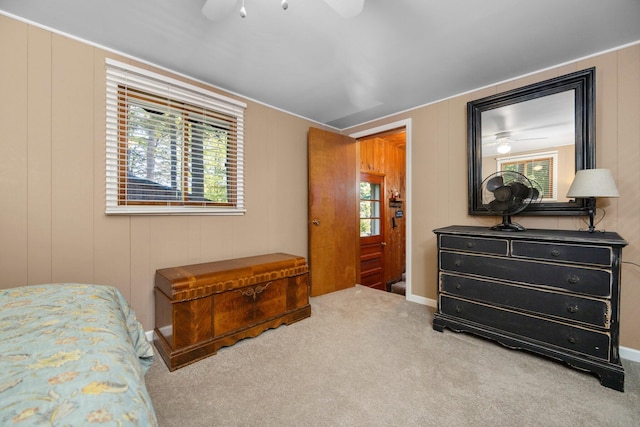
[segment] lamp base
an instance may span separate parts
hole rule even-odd
[[[596,201],[595,197],[589,197],[588,199],[588,203],[589,225],[589,230],[588,228],[589,233],[593,233],[595,231],[594,220],[596,209]]]

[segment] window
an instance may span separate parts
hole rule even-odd
[[[363,237],[376,236],[381,234],[381,185],[376,183],[361,181],[360,184],[360,236]]]
[[[506,158],[501,158],[497,159],[499,172],[505,170],[518,172],[524,175],[541,189],[543,199],[547,201],[557,200],[557,171],[558,153],[554,151],[522,156],[513,156]]]
[[[107,197],[106,213],[111,214],[244,214],[243,142],[244,112],[245,104],[176,80],[108,59],[107,64]]]

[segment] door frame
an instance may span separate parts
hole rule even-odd
[[[409,118],[356,132],[348,135],[350,138],[360,139],[393,129],[404,127],[406,132],[406,150],[405,154],[406,182],[405,215],[406,227],[406,242],[405,247],[406,252],[405,256],[406,262],[406,299],[410,301],[426,305],[428,302],[425,297],[413,295],[412,288],[412,212],[411,208],[412,202],[412,169],[411,158],[412,136],[412,119]]]

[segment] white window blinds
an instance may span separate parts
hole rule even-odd
[[[107,85],[106,150],[106,214],[222,214],[231,215],[244,213],[244,164],[243,150],[244,112],[246,104],[177,80],[122,63],[107,59],[106,66]]]

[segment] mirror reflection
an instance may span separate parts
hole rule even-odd
[[[469,102],[467,106],[468,121],[469,195],[469,215],[492,215],[483,205],[480,188],[484,179],[493,173],[506,170],[519,172],[535,183],[543,195],[541,202],[528,205],[519,215],[584,215],[588,210],[583,199],[568,199],[566,195],[577,170],[595,167],[594,119],[595,115],[595,67],[569,74]]]
[[[488,176],[497,171],[514,170],[523,174],[540,186],[544,202],[554,201],[567,202],[566,194],[575,174],[575,91],[571,90],[482,112],[482,176]]]

